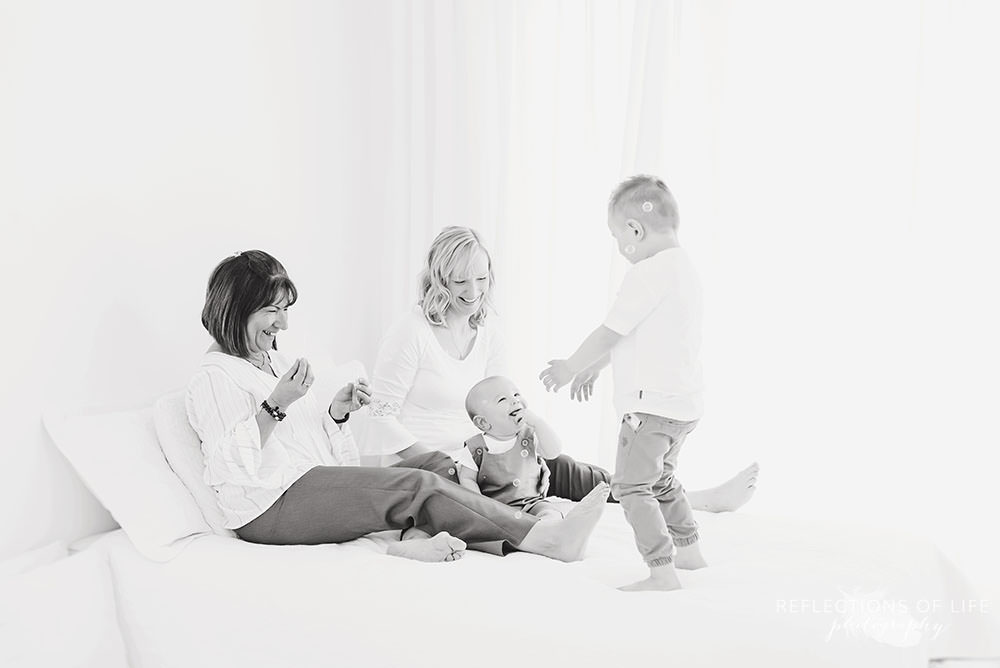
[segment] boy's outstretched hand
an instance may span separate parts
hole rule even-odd
[[[594,390],[594,384],[600,373],[600,369],[591,367],[575,375],[570,386],[570,397],[578,401],[588,401],[593,394]]]
[[[556,392],[572,380],[576,375],[569,365],[567,360],[556,359],[548,361],[549,367],[545,369],[539,374],[539,378],[545,386],[547,391],[554,391]]]

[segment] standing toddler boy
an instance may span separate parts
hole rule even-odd
[[[702,307],[701,285],[691,260],[677,240],[678,210],[670,190],[656,177],[641,175],[628,178],[613,191],[608,208],[608,225],[621,253],[632,265],[604,322],[588,336],[573,355],[565,360],[552,360],[540,376],[547,388],[556,391],[579,375],[590,379],[610,361],[613,367],[615,408],[622,418],[611,492],[620,502],[635,535],[636,544],[650,570],[649,578],[621,588],[627,591],[680,589],[675,567],[693,569],[706,566],[698,545],[698,527],[682,486],[675,474],[679,452],[686,438],[703,414],[700,354]]]

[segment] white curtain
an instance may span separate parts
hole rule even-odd
[[[383,109],[389,150],[378,156],[384,170],[374,202],[387,244],[374,271],[386,277],[377,326],[384,328],[414,301],[415,278],[431,240],[444,225],[469,225],[482,233],[493,255],[498,281],[497,306],[505,325],[515,379],[535,406],[558,424],[575,457],[612,465],[614,420],[606,401],[583,407],[545,395],[536,377],[549,358],[569,355],[586,334],[599,323],[621,268],[612,275],[612,249],[606,227],[606,200],[611,189],[623,176],[639,171],[663,173],[670,167],[664,155],[679,134],[670,131],[676,113],[669,99],[678,57],[678,2],[521,1],[480,3],[440,1],[390,4],[383,29],[384,58],[362,61],[376,106]]]
[[[617,424],[607,404],[608,379],[602,380],[597,403],[584,407],[544,394],[534,377],[550,356],[566,356],[602,315],[623,270],[610,245],[604,223],[606,194],[624,176],[641,171],[662,175],[678,196],[682,215],[681,241],[694,254],[706,286],[705,348],[708,412],[685,454],[684,477],[689,487],[713,484],[755,458],[765,466],[757,511],[851,519],[931,535],[979,579],[1000,590],[985,564],[1000,554],[996,532],[982,533],[982,522],[1000,506],[992,481],[998,458],[993,415],[1000,400],[996,295],[1000,274],[993,256],[1000,237],[994,195],[998,176],[997,42],[989,36],[999,17],[995,3],[890,0],[825,4],[773,0],[769,2],[437,2],[394,5],[387,32],[392,76],[378,89],[391,109],[393,145],[384,161],[404,196],[389,200],[385,234],[396,238],[378,329],[413,299],[412,282],[428,242],[443,225],[464,224],[481,230],[493,252],[499,280],[498,304],[512,344],[516,380],[563,434],[573,455],[610,466]]]

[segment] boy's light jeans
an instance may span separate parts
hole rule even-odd
[[[612,493],[619,501],[634,532],[638,549],[649,567],[663,566],[672,563],[674,547],[690,545],[698,541],[697,524],[681,483],[674,475],[680,450],[686,437],[697,426],[697,420],[686,422],[644,413],[629,413],[624,416],[620,432],[615,471],[612,477]]]

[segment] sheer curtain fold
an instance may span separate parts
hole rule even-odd
[[[516,382],[563,434],[573,455],[610,466],[616,423],[608,404],[579,405],[544,394],[534,377],[550,356],[564,356],[599,321],[624,268],[606,237],[605,208],[608,191],[624,176],[643,171],[664,176],[681,202],[681,239],[702,270],[706,297],[704,356],[710,411],[684,464],[687,485],[708,484],[755,457],[769,470],[767,492],[754,502],[760,510],[818,515],[875,512],[868,498],[833,500],[839,485],[875,490],[893,479],[893,494],[919,499],[920,481],[936,475],[930,454],[945,440],[955,457],[981,457],[989,427],[985,416],[1000,397],[972,368],[1000,376],[995,340],[1000,338],[989,286],[1000,284],[993,253],[999,228],[991,195],[998,174],[998,92],[993,82],[1000,49],[988,33],[999,17],[994,3],[888,0],[817,6],[786,0],[750,3],[639,0],[618,2],[515,1],[408,3],[409,34],[397,59],[410,68],[409,97],[395,113],[410,124],[398,158],[407,161],[410,202],[399,211],[409,246],[392,271],[407,304],[422,251],[442,225],[467,224],[482,231],[497,263],[499,312],[506,322]],[[988,479],[947,492],[971,508]],[[822,451],[856,462],[835,478]],[[920,512],[945,522],[941,509],[926,503]],[[814,500],[788,508],[788,498]],[[896,480],[901,466],[915,475]]]
[[[535,378],[546,359],[567,353],[600,319],[609,296],[608,271],[610,250],[605,223],[605,204],[608,190],[639,161],[654,172],[663,137],[658,114],[663,92],[657,90],[663,64],[655,62],[669,45],[660,39],[673,19],[673,3],[665,10],[652,2],[435,2],[393,4],[391,53],[392,85],[384,94],[392,108],[393,151],[385,157],[404,197],[390,203],[385,233],[400,238],[380,266],[390,290],[379,306],[381,324],[387,325],[413,301],[416,277],[431,239],[446,225],[468,225],[481,232],[493,253],[498,279],[497,305],[506,326],[516,380],[560,426],[577,457],[598,461],[601,411],[545,396]]]

